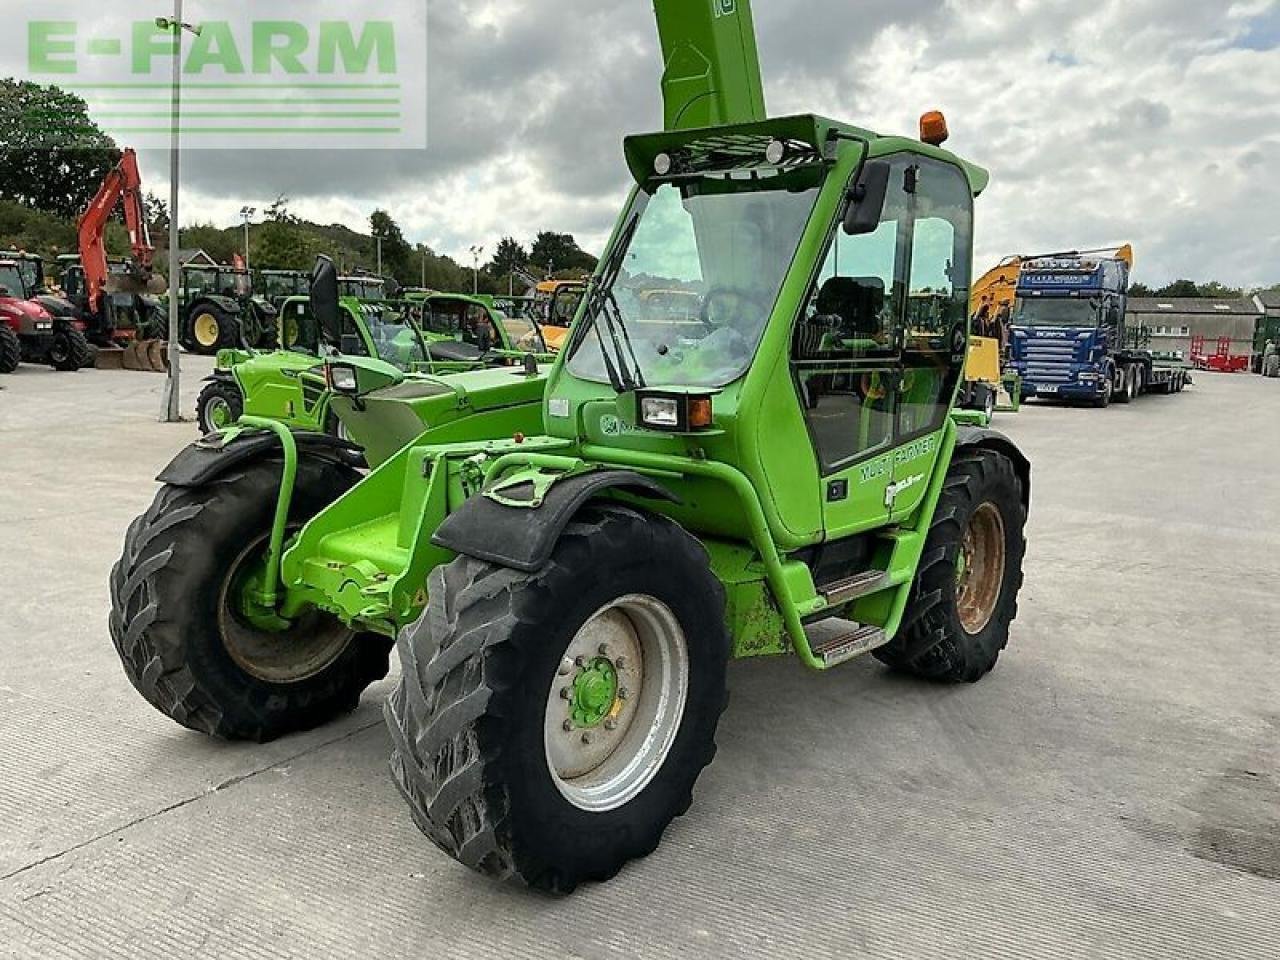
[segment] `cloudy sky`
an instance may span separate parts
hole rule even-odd
[[[1132,241],[1138,250],[1138,277],[1155,285],[1183,275],[1251,286],[1280,282],[1280,0],[754,0],[770,112],[819,112],[883,132],[911,134],[922,111],[941,107],[950,118],[953,150],[992,169],[994,183],[980,205],[979,265],[1007,254]],[[320,221],[362,224],[375,205],[389,208],[411,238],[458,257],[474,242],[492,246],[505,233],[527,241],[540,227],[574,233],[588,249],[600,249],[628,186],[619,146],[624,133],[660,127],[659,57],[651,4],[645,0],[429,0],[429,148],[420,151],[192,152],[185,161],[186,218],[231,224],[242,203],[265,205],[279,193],[291,196],[295,212]],[[151,187],[164,188],[165,155],[149,152],[143,157]],[[192,0],[189,15],[217,17],[228,4]],[[375,8],[380,17],[416,0],[388,0]]]

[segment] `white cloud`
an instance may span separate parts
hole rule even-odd
[[[1152,284],[1187,276],[1247,285],[1280,282],[1280,177],[1280,0],[1243,0],[1214,4],[1191,0],[915,0],[757,0],[755,10],[769,103],[773,113],[816,111],[889,133],[912,132],[919,113],[938,106],[950,116],[955,151],[992,169],[992,186],[979,205],[979,267],[1009,253],[1132,241],[1138,250],[1138,277]],[[528,240],[540,228],[572,232],[587,246],[601,247],[628,186],[619,143],[624,134],[660,124],[659,56],[650,6],[642,0],[430,0],[430,148],[421,152],[191,154],[186,167],[187,214],[228,224],[245,201],[261,206],[285,192],[299,215],[360,226],[375,206],[390,208],[410,237],[457,256],[477,241],[491,248],[504,233]],[[163,190],[165,156],[143,156],[152,189]],[[412,0],[391,0],[377,8],[388,16]]]

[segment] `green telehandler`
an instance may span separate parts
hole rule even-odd
[[[466,392],[493,379],[473,375],[490,367],[520,367],[525,378],[545,382],[544,364],[550,362],[536,324],[508,321],[483,300],[462,295],[435,294],[420,302],[370,302],[351,296],[351,284],[336,276],[331,262],[321,256],[312,281],[337,286],[338,318],[327,326],[317,321],[310,296],[291,296],[281,301],[275,339],[283,348],[271,351],[220,350],[216,366],[197,399],[197,424],[203,436],[230,426],[244,415],[274,419],[293,429],[327,433],[380,448],[385,444],[365,435],[362,411],[350,408],[340,417],[324,375],[323,358],[341,355],[379,359],[399,370],[421,376],[470,375],[455,385]],[[540,431],[540,423],[528,429]]]
[[[655,2],[665,61],[666,130],[625,140],[634,187],[544,390],[540,435],[487,433],[460,421],[456,441],[410,441],[364,478],[352,471],[334,440],[245,417],[240,428],[188,449],[163,471],[156,503],[132,525],[112,581],[111,632],[131,682],[153,705],[181,724],[221,738],[263,740],[316,726],[354,708],[368,685],[386,675],[393,642],[403,670],[385,711],[393,743],[391,773],[421,831],[442,851],[480,873],[560,894],[613,876],[628,861],[652,853],[669,823],[689,808],[696,780],[713,755],[730,659],[786,654],[820,672],[871,653],[896,670],[939,683],[977,682],[997,664],[1016,615],[1031,492],[1030,463],[1005,436],[952,418],[966,360],[974,201],[989,176],[945,150],[942,117],[926,116],[920,140],[885,135],[815,116],[766,117],[749,3]],[[327,361],[336,400],[389,423],[414,415],[413,383],[362,359]],[[908,310],[912,292],[948,293],[926,319]]]

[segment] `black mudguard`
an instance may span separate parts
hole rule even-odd
[[[1029,511],[1031,500],[1032,469],[1030,462],[1013,441],[1000,432],[989,429],[967,425],[959,425],[957,432],[956,449],[975,448],[994,450],[1009,458],[1013,464],[1021,482],[1024,505]]]
[[[615,491],[646,499],[679,503],[679,498],[658,483],[637,473],[621,470],[599,470],[559,481],[547,492],[540,508],[507,507],[481,495],[474,496],[441,524],[432,538],[432,543],[447,550],[532,574],[546,565],[564,529],[584,505],[608,491]]]
[[[252,462],[280,456],[280,440],[273,432],[255,432],[242,435],[224,446],[216,435],[197,442],[180,453],[157,477],[158,482],[176,487],[197,488],[209,484],[236,468]],[[357,468],[365,466],[362,450],[352,444],[326,434],[293,431],[300,459],[310,457]]]

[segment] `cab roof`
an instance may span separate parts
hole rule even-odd
[[[643,184],[653,176],[655,159],[664,152],[691,171],[725,171],[733,169],[771,168],[764,154],[771,141],[780,140],[788,146],[788,158],[780,165],[784,167],[835,161],[834,146],[842,140],[866,141],[875,155],[904,149],[954,164],[964,170],[975,198],[988,187],[990,176],[987,170],[962,159],[949,151],[910,138],[888,136],[812,114],[806,114],[741,124],[643,134],[625,138],[624,148],[628,165],[635,180]]]

